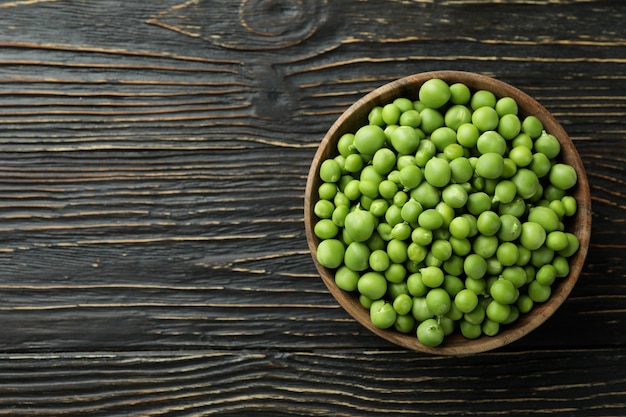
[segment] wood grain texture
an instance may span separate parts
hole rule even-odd
[[[506,415],[621,416],[626,412],[624,369],[626,310],[625,220],[626,102],[626,6],[614,1],[391,1],[387,2],[154,0],[149,2],[85,1],[0,1],[0,299],[0,415],[185,416],[218,415]],[[368,91],[407,74],[438,69],[468,70],[494,76],[525,91],[553,112],[578,147],[589,178],[593,207],[593,230],[587,263],[571,296],[555,316],[529,336],[500,351],[468,358],[443,358],[407,352],[373,336],[348,317],[325,289],[308,254],[302,221],[303,195],[309,164],[324,133],[341,112]]]

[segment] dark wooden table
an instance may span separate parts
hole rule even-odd
[[[509,415],[622,416],[626,414],[626,266],[624,259],[626,208],[626,3],[618,1],[439,1],[224,0],[84,1],[29,0],[0,2],[0,416],[238,416]],[[574,140],[588,172],[593,202],[593,231],[587,264],[575,290],[559,312],[526,338],[499,350],[470,357],[441,357],[406,351],[374,336],[347,315],[326,290],[309,255],[303,227],[303,195],[309,164],[325,131],[352,102],[379,85],[412,73],[440,69],[477,71],[516,85],[552,111]]]

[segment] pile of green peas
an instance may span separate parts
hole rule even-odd
[[[324,160],[318,169],[321,180],[314,212],[317,217],[313,232],[320,239],[316,256],[320,264],[333,270],[335,283],[342,290],[356,292],[363,307],[369,310],[372,324],[378,328],[414,334],[423,345],[434,347],[444,342],[445,337],[457,331],[468,339],[497,335],[500,330],[550,298],[552,283],[569,274],[569,258],[579,249],[577,236],[565,230],[566,220],[577,212],[577,202],[570,192],[578,182],[574,167],[560,161],[560,143],[535,116],[520,116],[517,102],[511,97],[499,97],[487,90],[472,91],[463,83],[447,83],[440,79],[430,79],[419,88],[417,100],[398,98],[387,104],[371,108],[367,123],[354,132],[342,135],[337,142],[337,156]]]

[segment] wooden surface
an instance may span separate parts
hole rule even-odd
[[[0,416],[248,416],[501,415],[622,416],[626,414],[626,266],[624,259],[626,128],[626,3],[618,1],[443,1],[220,0],[88,1],[20,0],[0,3]],[[310,161],[325,131],[350,104],[377,86],[412,73],[440,69],[461,69],[490,75],[519,87],[551,110],[577,145],[589,177],[593,207],[593,230],[587,264],[570,298],[552,319],[525,338],[499,351],[468,357],[441,357],[408,351],[377,338],[349,317],[326,290],[308,253],[303,224],[303,194]]]

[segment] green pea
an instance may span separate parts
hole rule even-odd
[[[540,248],[544,244],[546,237],[546,232],[544,228],[539,223],[526,221],[521,226],[520,242],[523,246],[532,251]]]
[[[510,140],[516,137],[520,133],[521,129],[521,122],[519,118],[514,114],[508,113],[501,116],[497,128],[497,132],[505,139]]]
[[[459,326],[461,333],[465,338],[470,339],[476,339],[481,336],[482,330],[481,323],[471,323],[466,320],[461,320]]]
[[[400,171],[400,181],[405,189],[412,189],[418,186],[422,181],[424,175],[419,167],[415,165],[408,165],[403,167]]]
[[[420,112],[421,119],[421,123],[420,128],[425,134],[429,135],[438,128],[444,126],[444,117],[441,112],[440,112],[434,108],[428,107]]]
[[[398,188],[397,184],[392,181],[387,179],[388,180],[384,180],[379,183],[378,190],[380,196],[386,199],[392,199],[398,190]]]
[[[390,138],[391,145],[401,154],[409,154],[414,153],[417,149],[420,139],[416,132],[414,128],[409,126],[400,126],[391,133]]]
[[[345,219],[347,215],[350,211],[349,207],[344,205],[343,205],[336,207],[333,211],[331,216],[331,220],[339,227],[343,228],[345,224]]]
[[[464,321],[470,323],[479,325],[484,321],[485,317],[485,307],[480,302],[481,299],[479,297],[479,303],[474,309],[469,312],[464,314],[463,317]]]
[[[402,207],[409,199],[410,197],[405,191],[399,190],[393,197],[392,201],[393,205],[402,208]]]
[[[519,146],[512,148],[509,152],[509,158],[519,167],[525,167],[529,165],[533,160],[533,154],[531,150],[525,146]]]
[[[463,157],[465,155],[466,151],[461,145],[457,143],[453,143],[446,146],[443,151],[442,155],[445,160],[451,161],[455,159]]]
[[[323,219],[331,218],[332,214],[335,209],[335,205],[331,201],[325,200],[318,200],[315,204],[313,209],[314,213],[318,218]]]
[[[477,141],[476,147],[480,154],[492,153],[496,153],[500,155],[500,156],[504,156],[507,150],[507,144],[505,140],[498,132],[494,131],[486,131],[480,135]]]
[[[444,223],[444,219],[442,215],[435,209],[425,209],[418,217],[418,223],[421,227],[429,230],[433,230],[442,227]]]
[[[355,271],[362,271],[366,270],[369,266],[370,249],[365,243],[359,242],[351,242],[347,247],[345,251],[344,258],[344,264],[351,269]]]
[[[398,123],[400,116],[402,112],[399,107],[392,103],[388,103],[382,107],[382,113],[381,115],[384,122],[388,125],[393,125]]]
[[[541,121],[535,116],[530,115],[530,116],[525,117],[522,123],[522,131],[527,134],[534,139],[538,138],[543,132],[543,125]]]
[[[431,252],[436,258],[442,261],[448,260],[452,255],[452,247],[449,241],[440,239],[439,239],[432,242]]]
[[[393,205],[389,206],[385,213],[384,218],[385,222],[392,228],[397,224],[403,222],[401,214],[401,207],[397,205],[393,204]],[[390,231],[391,233],[391,228]]]
[[[464,261],[462,257],[454,253],[448,258],[448,259],[444,261],[443,265],[443,269],[446,273],[451,275],[455,277],[458,277],[463,274],[463,263]],[[448,240],[451,248],[453,244]],[[453,247],[452,249],[453,253],[454,251]]]
[[[405,111],[400,115],[399,124],[402,126],[409,126],[413,128],[417,128],[421,123],[421,117],[418,111],[410,109]]]
[[[501,215],[508,214],[518,218],[520,218],[526,214],[527,208],[526,203],[522,197],[516,196],[510,203],[500,204],[498,210]]]
[[[498,323],[488,318],[486,318],[481,325],[481,329],[483,333],[484,334],[491,337],[495,336],[499,333],[500,327],[500,323]]]
[[[421,273],[416,272],[409,275],[407,279],[407,287],[409,294],[415,297],[421,297],[425,295],[428,291],[429,287],[426,286],[423,282]]]
[[[357,283],[360,276],[359,272],[354,271],[344,265],[339,267],[335,273],[334,279],[337,286],[341,289],[345,291],[355,291],[357,288]]]
[[[399,263],[391,263],[389,267],[383,273],[388,282],[395,284],[403,283],[406,277],[407,271],[403,264]]]
[[[556,278],[557,274],[556,268],[551,264],[545,264],[538,269],[536,273],[535,280],[543,285],[549,286],[553,284]]]
[[[380,126],[374,125],[364,125],[356,131],[353,144],[360,153],[368,155],[372,155],[385,144],[386,138],[384,131]]]
[[[527,148],[532,151],[533,147],[533,139],[526,133],[522,132],[512,139],[511,144],[513,148],[522,146]]]
[[[379,272],[374,271],[370,271],[364,273],[359,279],[357,284],[357,288],[360,293],[368,298],[372,300],[377,300],[384,296],[387,291],[387,281],[384,276],[384,275]]]
[[[359,172],[363,168],[364,162],[363,157],[359,154],[351,154],[345,157],[344,167],[346,171],[350,173],[354,173]]]
[[[434,315],[439,316],[443,316],[450,310],[452,302],[450,295],[445,289],[441,288],[434,288],[429,290],[425,297],[428,308]]]
[[[493,152],[488,152],[483,154],[477,159],[475,170],[477,174],[484,178],[493,179],[497,179],[501,175],[504,168],[504,161],[503,157],[499,153]]]
[[[436,187],[432,185],[426,181],[424,181],[411,191],[410,196],[415,200],[421,204],[425,208],[432,208],[436,206],[441,199],[441,191]]]
[[[381,198],[379,198],[372,201],[369,208],[370,213],[377,217],[383,217],[388,209],[389,208],[389,204],[386,199]]]
[[[328,268],[337,268],[342,264],[345,250],[344,244],[339,239],[326,239],[319,242],[317,248],[317,252],[316,256],[319,263]]]
[[[431,142],[436,146],[437,151],[441,152],[449,145],[457,143],[457,136],[456,131],[451,128],[446,126],[443,126],[436,129],[431,133],[430,138]]]
[[[411,198],[402,206],[400,214],[403,220],[408,223],[413,224],[417,222],[419,214],[423,213],[423,206],[413,198]]]
[[[528,166],[528,168],[536,174],[538,178],[542,178],[549,173],[552,165],[550,159],[543,153],[538,152],[533,154],[532,160]]]
[[[401,222],[393,226],[392,230],[391,235],[393,239],[404,240],[405,240],[409,238],[413,230],[409,224],[405,222]]]
[[[504,204],[512,202],[517,194],[517,188],[513,182],[509,180],[502,180],[496,184],[494,191],[494,202],[504,203]]]
[[[457,209],[464,207],[468,199],[468,195],[466,190],[462,186],[458,184],[448,184],[442,191],[442,197],[443,201],[451,207]]]
[[[466,205],[467,209],[472,215],[477,216],[481,213],[485,211],[490,210],[492,206],[492,198],[487,194],[483,192],[476,192],[468,195],[468,200]]]
[[[498,261],[504,266],[510,266],[515,265],[519,257],[519,253],[518,246],[511,242],[502,242],[498,247],[496,254]]]
[[[494,107],[487,106],[483,106],[476,109],[474,111],[471,118],[472,122],[481,132],[492,131],[496,129],[499,121],[499,117]]]
[[[454,300],[455,305],[461,312],[465,313],[469,313],[475,309],[478,304],[478,296],[472,290],[465,288],[460,291],[455,295]]]
[[[500,228],[497,233],[497,237],[502,241],[507,242],[511,242],[515,240],[520,236],[521,232],[521,222],[518,217],[514,216],[510,214],[501,214],[500,217]]]
[[[546,155],[548,159],[552,159],[556,157],[560,152],[560,144],[554,135],[548,133],[543,131],[541,135],[535,140],[534,147],[535,150]]]
[[[363,210],[357,208],[357,209],[349,213],[346,217],[344,226],[347,232],[354,241],[363,242],[370,238],[376,226],[376,221],[373,215],[369,211]]]
[[[372,158],[372,165],[377,172],[381,175],[386,175],[394,169],[396,162],[397,158],[395,153],[391,149],[387,148],[381,148],[375,152]]]
[[[567,190],[573,187],[577,182],[577,174],[575,170],[572,166],[566,164],[558,163],[553,165],[549,173],[549,180],[552,185],[563,190]]]
[[[528,294],[532,301],[536,303],[541,303],[546,301],[550,298],[551,292],[551,287],[548,285],[544,285],[534,279],[528,286]]]
[[[577,202],[575,198],[571,196],[563,196],[561,200],[562,203],[565,211],[565,216],[573,216],[577,211]]]
[[[383,250],[386,246],[386,242],[378,232],[379,231],[375,230],[370,238],[365,242],[368,247],[370,251]]]
[[[456,215],[455,209],[448,205],[446,202],[442,201],[442,202],[438,203],[435,209],[438,213],[439,212],[443,219],[443,224],[442,226],[446,228],[438,231],[446,236],[443,238],[448,238],[449,236],[447,229],[449,225],[452,220]]]
[[[357,149],[354,146],[354,134],[350,133],[347,133],[342,135],[339,139],[337,144],[337,148],[340,154],[345,157],[349,155],[349,154],[358,153]]]
[[[408,258],[407,250],[408,248],[408,243],[403,240],[395,239],[392,238],[387,244],[387,252],[391,262],[397,263],[401,263],[405,262]]]
[[[431,158],[426,164],[424,171],[424,177],[428,183],[435,187],[443,187],[447,185],[450,181],[451,177],[451,172],[450,167],[448,161],[441,158]]]
[[[554,211],[548,207],[541,206],[537,206],[530,209],[528,215],[528,221],[534,222],[540,224],[548,233],[557,230],[559,227],[560,220],[558,215]]]
[[[450,107],[446,111],[444,115],[444,122],[447,127],[453,129],[455,132],[459,127],[460,125],[471,122],[471,111],[464,105],[459,104],[455,104]]]
[[[320,178],[325,182],[334,183],[340,180],[342,174],[342,170],[340,166],[335,159],[328,159],[324,160],[320,166]]]
[[[492,320],[498,323],[503,323],[508,318],[511,311],[511,305],[501,303],[493,299],[488,305],[485,312],[487,317]]]
[[[503,168],[501,176],[504,179],[510,179],[517,171],[518,167],[514,161],[507,157],[503,158]]]
[[[440,79],[434,78],[435,79],[430,79],[423,83],[418,92],[419,99],[425,106],[436,109],[447,103],[451,96],[450,86],[444,81]]]
[[[483,278],[473,278],[468,276],[465,280],[465,285],[467,289],[469,289],[477,294],[484,294],[486,291],[486,280]],[[480,303],[479,305],[474,311],[480,307]]]
[[[439,324],[435,319],[430,318],[423,321],[418,325],[416,333],[418,341],[424,345],[430,347],[435,347],[441,344],[445,336],[445,334],[443,330]]]
[[[416,328],[415,325],[416,321],[410,314],[402,315],[398,314],[396,320],[394,324],[394,329],[402,333],[406,333],[407,334],[412,332]]]
[[[449,162],[449,166],[451,173],[451,178],[455,183],[459,184],[464,183],[470,180],[474,174],[474,170],[468,158],[463,157],[459,157],[454,159]]]
[[[455,83],[449,86],[451,95],[450,100],[453,104],[460,104],[464,105],[469,103],[471,97],[471,93],[469,88],[464,84],[459,82]]]
[[[498,246],[498,237],[494,236],[479,235],[474,238],[472,245],[472,249],[475,254],[479,255],[485,259],[488,259],[496,253]]]
[[[496,301],[501,304],[511,304],[515,302],[519,296],[519,292],[512,282],[503,278],[501,278],[496,280],[491,286],[489,290],[491,297]]]
[[[557,276],[558,277],[563,278],[561,277],[566,277],[569,273],[570,272],[570,268],[568,260],[565,256],[558,255],[553,259],[553,263],[552,263],[555,268]]]
[[[320,199],[325,200],[329,200],[329,201],[333,199],[337,191],[337,185],[333,183],[327,183],[325,182],[320,185],[318,189],[318,195]]]
[[[434,266],[426,266],[420,270],[422,281],[427,287],[434,288],[438,287],[443,284],[445,274],[441,268]]]
[[[365,308],[369,310],[373,302],[374,301],[367,297],[362,294],[360,294],[358,299],[359,299],[360,304]]]
[[[567,232],[566,231],[566,236],[568,240],[568,247],[558,252],[558,254],[567,258],[571,256],[578,251],[579,247],[580,247],[580,243],[578,239],[573,233]]]
[[[470,223],[466,218],[462,217],[456,217],[449,223],[449,228],[450,234],[454,237],[458,239],[464,239],[468,237],[470,233],[471,229]]]
[[[420,226],[415,228],[412,232],[411,237],[411,241],[419,245],[424,246],[430,245],[433,240],[433,234],[432,229],[428,229]]]
[[[503,97],[498,99],[495,105],[495,108],[499,116],[502,117],[505,115],[518,115],[518,107],[517,103],[514,98],[508,97]]]
[[[392,304],[384,300],[377,300],[373,301],[370,307],[370,318],[373,325],[378,328],[382,329],[386,329],[393,326],[397,318],[397,314]]]
[[[465,258],[464,265],[464,271],[468,278],[479,279],[483,277],[487,270],[487,263],[485,259],[479,255],[475,254],[470,254]]]
[[[358,179],[353,179],[343,187],[343,192],[346,197],[350,200],[355,201],[359,199],[362,195],[361,188],[361,183]],[[365,184],[364,186],[365,190],[369,184]],[[376,189],[375,191],[376,195],[378,192]]]
[[[337,226],[332,220],[328,219],[322,219],[316,223],[314,227],[314,231],[315,235],[321,239],[327,239],[334,238],[338,234],[339,230]],[[567,242],[567,238],[565,238],[566,244]]]
[[[395,311],[400,315],[406,315],[410,313],[413,305],[413,300],[411,296],[407,294],[401,294],[393,300],[393,306]]]
[[[520,295],[516,303],[517,308],[519,309],[520,313],[529,313],[532,309],[534,305],[534,302],[530,296],[526,294],[520,294]]]
[[[515,288],[520,288],[526,284],[528,276],[525,269],[517,265],[509,266],[504,268],[500,274],[502,278],[511,282]]]
[[[481,212],[477,219],[477,226],[478,230],[482,235],[487,236],[492,236],[496,234],[499,230],[501,226],[500,216],[496,213],[492,211],[488,210]]]
[[[531,198],[533,196],[538,192],[539,188],[539,180],[537,176],[534,172],[530,170],[525,168],[520,168],[517,172],[510,180],[516,185],[518,195],[525,199]]]
[[[477,90],[473,95],[470,102],[471,108],[475,110],[483,106],[495,108],[497,101],[495,94],[490,91],[486,90]]]

